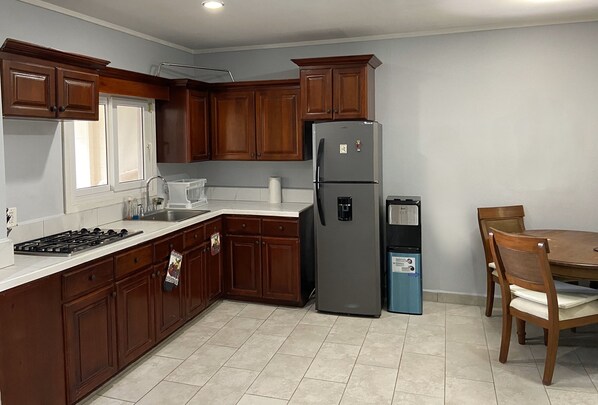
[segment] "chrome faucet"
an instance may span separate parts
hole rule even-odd
[[[161,179],[166,187],[165,186],[164,192],[165,190],[167,197],[168,195],[168,187],[167,189],[168,184],[166,180],[162,176],[158,175],[152,177],[147,180],[146,185],[146,202],[145,213],[150,212],[149,208],[151,204],[150,201],[150,197],[149,190],[150,182],[154,179]]]

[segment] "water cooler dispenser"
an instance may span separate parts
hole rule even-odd
[[[411,314],[422,314],[422,272],[421,249],[421,198],[417,196],[388,196],[386,202],[386,243],[388,292],[387,297],[388,311]]]

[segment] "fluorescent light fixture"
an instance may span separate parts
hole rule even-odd
[[[220,8],[224,6],[224,2],[223,1],[215,0],[209,0],[207,1],[203,1],[202,4],[205,8],[212,9],[216,9]]]

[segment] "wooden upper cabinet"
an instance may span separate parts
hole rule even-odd
[[[338,68],[333,70],[333,115],[335,120],[344,120],[365,118],[369,118],[373,119],[373,109],[368,108],[367,79],[367,70],[365,66],[354,68]],[[367,111],[372,110],[370,115]]]
[[[301,160],[305,158],[303,134],[299,115],[300,103],[299,81],[295,79],[279,80],[229,83],[222,85],[218,85],[211,94],[212,160],[267,160],[272,161]]]
[[[98,120],[99,90],[99,69],[107,65],[109,61],[59,51],[11,39],[7,39],[0,49],[0,58],[2,62],[2,89],[3,115],[9,117],[75,119],[80,120]]]
[[[300,73],[301,103],[301,118],[308,120],[324,120],[332,118],[332,69],[302,69]]]
[[[56,83],[55,69],[49,66],[37,65],[7,60],[2,61],[2,94],[3,110],[4,116],[15,116],[49,118],[55,118],[56,112],[51,108],[55,105]]]
[[[226,90],[216,92],[211,95],[212,119],[212,158],[216,160],[254,160],[256,156],[255,125],[255,102],[254,91],[240,90]]]
[[[58,105],[57,118],[84,120],[98,120],[99,92],[99,75],[59,68],[56,68],[57,80],[56,104]]]
[[[293,59],[294,63],[300,66],[301,98],[301,118],[305,120],[341,120],[364,119],[373,120],[375,116],[374,101],[374,70],[382,63],[373,55],[357,55],[351,56],[299,59]]]
[[[209,101],[207,91],[195,89],[201,87],[201,83],[188,80],[177,80],[170,90],[170,99],[166,101],[157,101],[156,105],[157,147],[157,157],[159,163],[186,163],[209,160],[210,156],[209,139]]]
[[[257,160],[301,160],[303,156],[303,144],[301,136],[299,113],[299,88],[274,88],[273,89],[257,90],[256,95],[256,132]]]
[[[191,91],[189,97],[189,132],[190,134],[189,139],[191,155],[191,161],[197,161],[207,160],[210,158],[209,145],[209,104],[207,92]]]

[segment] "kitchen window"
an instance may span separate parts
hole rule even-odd
[[[145,181],[156,173],[156,161],[153,146],[155,142],[155,117],[152,100],[102,96],[99,105],[99,121],[72,121],[63,123],[65,184],[65,211],[69,213],[123,202],[129,197],[140,198],[145,189]]]

